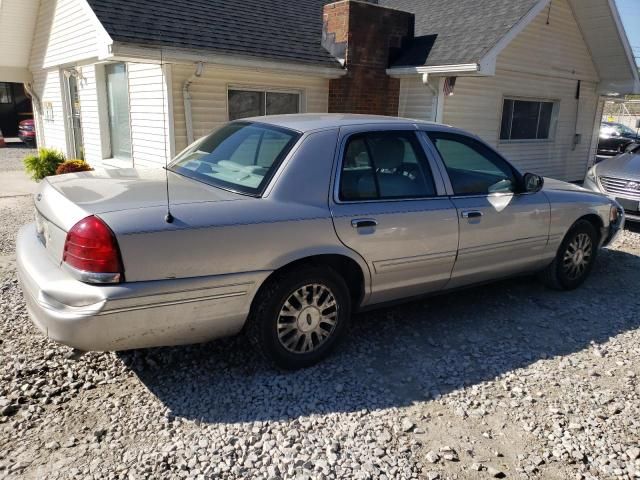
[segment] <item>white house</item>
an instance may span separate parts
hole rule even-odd
[[[69,157],[83,157],[94,166],[149,167],[161,165],[187,144],[230,119],[259,114],[342,111],[389,114],[443,122],[469,130],[484,138],[522,169],[567,180],[580,180],[594,158],[598,129],[605,99],[640,92],[640,83],[631,50],[613,0],[380,0],[372,2],[311,0],[263,0],[257,10],[254,3],[231,0],[0,0],[0,81],[24,82],[32,96],[40,144],[60,149]]]

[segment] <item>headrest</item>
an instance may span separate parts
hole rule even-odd
[[[375,166],[380,169],[394,169],[398,167],[402,164],[404,159],[405,147],[403,141],[398,138],[389,136],[385,136],[371,143]]]

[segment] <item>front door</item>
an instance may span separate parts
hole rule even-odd
[[[68,106],[67,110],[69,143],[70,153],[73,158],[84,159],[83,135],[82,130],[80,103],[80,99],[78,86],[78,82],[75,69],[70,71],[65,71],[65,75],[67,88],[67,100]]]
[[[368,303],[378,303],[439,290],[449,281],[456,255],[458,239],[458,221],[455,207],[445,195],[444,184],[441,177],[434,175],[433,165],[428,159],[416,131],[407,126],[402,129],[371,129],[364,131],[354,128],[340,131],[342,139],[332,206],[332,213],[337,234],[342,242],[365,259],[372,274],[372,293]]]
[[[460,221],[460,232],[458,256],[448,288],[484,281],[532,269],[548,260],[547,247],[550,222],[550,204],[544,192],[528,193],[519,193],[519,175],[499,154],[481,142],[465,135],[443,132],[429,132],[428,136],[439,154],[448,175],[452,196]]]

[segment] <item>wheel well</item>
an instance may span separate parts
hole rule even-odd
[[[352,301],[353,309],[357,308],[364,296],[365,289],[364,284],[364,274],[359,264],[354,260],[346,256],[337,254],[326,254],[307,257],[292,262],[279,268],[270,274],[265,280],[260,288],[261,289],[276,275],[308,265],[328,266],[337,272],[344,280],[349,290]]]
[[[602,235],[602,230],[604,226],[602,219],[598,215],[594,214],[589,214],[584,216],[577,220],[585,220],[592,224],[596,230],[597,233],[599,237]]]

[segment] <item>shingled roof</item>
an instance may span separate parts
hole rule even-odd
[[[415,17],[415,39],[395,62],[394,66],[427,66],[477,63],[491,48],[537,4],[540,0],[379,0],[377,4],[414,13]]]
[[[192,49],[290,62],[340,68],[339,64],[321,46],[322,24],[322,9],[328,0],[87,0],[113,41],[143,45]],[[415,39],[395,62],[395,66],[446,65],[476,62],[536,4],[538,0],[375,0],[371,2],[415,13]]]
[[[101,23],[114,41],[149,46],[158,46],[202,50],[220,54],[237,55],[290,62],[340,68],[340,64],[321,46],[322,26],[322,11],[324,4],[331,2],[322,0],[93,0],[87,0]]]

